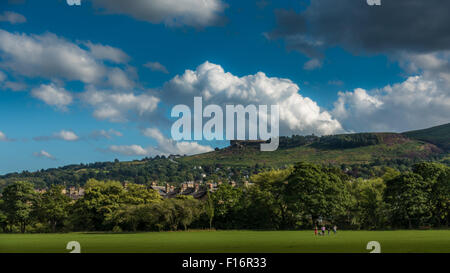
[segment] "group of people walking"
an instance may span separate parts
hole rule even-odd
[[[325,236],[326,230],[330,236],[331,229],[335,235],[337,232],[337,227],[335,224],[332,228],[329,226],[322,225],[320,232],[319,231],[317,226],[316,224],[314,231],[315,236]]]

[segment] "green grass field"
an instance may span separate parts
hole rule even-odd
[[[368,253],[366,246],[369,241],[378,241],[381,245],[381,253],[423,253],[430,252],[434,253],[441,252],[450,253],[450,230],[428,231],[408,231],[340,231],[335,235],[315,237],[311,231],[200,231],[178,232],[130,233],[119,234],[105,233],[78,233],[56,234],[0,234],[0,253],[67,253],[66,244],[70,241],[79,241],[82,253],[248,253],[300,253],[304,252],[323,253]]]

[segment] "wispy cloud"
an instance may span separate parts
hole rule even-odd
[[[25,17],[23,15],[13,12],[9,11],[5,11],[1,14],[0,15],[0,22],[8,22],[12,24],[17,24],[24,23],[27,21]]]
[[[0,132],[0,142],[11,142],[16,140],[14,139],[10,139],[12,138],[7,137],[7,135],[1,131]]]
[[[322,62],[318,59],[312,59],[308,61],[303,65],[303,69],[306,70],[314,70],[318,69],[322,67]]]
[[[113,129],[105,130],[101,129],[103,130],[97,130],[92,132],[89,136],[90,139],[98,140],[103,139],[110,139],[114,137],[122,137],[123,135],[122,133]]]
[[[330,80],[329,82],[328,80],[328,85],[331,85],[340,86],[344,85],[344,82],[340,80]]]
[[[62,130],[50,136],[42,136],[34,137],[33,140],[38,141],[58,140],[71,141],[75,141],[79,140],[79,136],[78,136],[72,131]]]
[[[109,147],[107,151],[123,155],[132,156],[149,156],[162,155],[179,154],[183,155],[185,154],[190,155],[202,153],[209,152],[213,150],[210,146],[201,145],[196,142],[178,142],[171,139],[167,138],[161,133],[159,129],[155,128],[147,128],[142,131],[142,134],[150,138],[155,139],[158,145],[155,147],[150,146],[145,148],[139,145],[113,145]]]
[[[144,67],[146,67],[152,70],[153,71],[157,71],[162,72],[166,74],[168,74],[169,73],[166,67],[160,63],[158,62],[146,62],[148,63],[144,64]]]
[[[44,150],[39,151],[41,152],[36,152],[32,154],[36,157],[42,158],[45,158],[53,160],[56,160],[56,158],[52,155]]]
[[[0,141],[7,141],[7,139],[8,139],[4,133],[0,131]]]

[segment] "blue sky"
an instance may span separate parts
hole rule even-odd
[[[328,0],[306,1],[258,1],[184,0],[178,5],[160,0],[138,0],[143,6],[133,3],[125,11],[118,1],[82,1],[81,6],[68,6],[65,1],[12,1],[0,3],[0,137],[0,173],[37,169],[89,162],[134,159],[157,154],[202,152],[227,143],[204,141],[182,145],[171,141],[169,110],[171,106],[202,94],[208,88],[214,90],[210,103],[281,103],[285,112],[281,114],[282,134],[323,134],[368,131],[402,131],[438,125],[449,121],[448,46],[441,43],[442,48],[421,46],[419,41],[408,41],[415,47],[402,44],[391,37],[402,37],[402,28],[392,30],[392,36],[379,33],[386,26],[374,17],[397,6],[387,4],[377,7],[369,7],[362,1],[353,4],[347,0],[332,14],[324,12],[325,19],[313,12],[332,2]],[[326,31],[330,20],[345,16],[346,4],[362,14],[369,13],[369,21],[356,18],[343,27],[336,21],[335,31]],[[363,25],[381,42],[373,45],[356,26]],[[186,69],[197,76],[195,84],[188,81]],[[437,5],[431,2],[427,8],[438,13]],[[408,26],[408,18],[396,23]],[[230,95],[233,90],[240,90],[238,95]],[[273,89],[280,97],[269,95]],[[440,39],[432,36],[430,44]],[[289,80],[289,84],[279,85],[285,79]],[[45,52],[51,46],[53,51]]]

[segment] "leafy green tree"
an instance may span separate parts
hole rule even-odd
[[[239,210],[238,205],[240,204],[240,200],[242,193],[242,189],[233,187],[228,184],[223,184],[219,186],[217,191],[213,193],[212,197],[214,205],[215,210],[214,215],[216,228],[229,228],[233,227],[235,223],[235,219],[233,216],[235,211]]]
[[[151,204],[128,205],[126,204],[115,210],[107,215],[105,221],[113,224],[113,231],[127,231],[148,230],[145,228],[154,223],[151,219],[149,222],[149,216],[151,216]]]
[[[214,206],[214,202],[212,198],[210,193],[208,191],[206,200],[204,203],[204,209],[209,221],[209,228],[212,229],[212,224],[214,217],[215,208]]]
[[[56,232],[58,228],[63,226],[64,221],[68,219],[69,213],[69,208],[71,200],[67,195],[63,194],[64,187],[62,186],[53,185],[49,190],[42,194],[42,196],[38,204],[37,210],[37,214],[41,221],[48,223],[52,231],[52,232]]]
[[[385,171],[382,177],[382,178],[385,182],[389,180],[393,179],[401,174],[398,170],[388,167],[384,167]]]
[[[430,201],[431,188],[429,183],[423,179],[421,175],[410,172],[406,172],[386,182],[386,188],[384,196],[385,202],[389,205],[392,224],[396,226],[417,227],[426,223],[431,218],[432,212],[432,207]]]
[[[447,167],[444,165],[436,163],[428,162],[420,162],[422,163],[415,164],[412,169],[413,169],[413,172],[421,176],[423,179],[428,181],[428,183],[435,183],[437,179],[440,175],[446,171]]]
[[[24,233],[28,224],[30,224],[33,219],[33,215],[32,214],[34,207],[36,199],[36,192],[35,192],[32,184],[27,182],[16,182],[4,188],[3,193],[3,210],[7,220],[10,226],[19,225],[20,231]]]
[[[383,195],[386,186],[382,178],[378,178],[376,179],[358,179],[352,183],[352,195],[355,199],[354,211],[357,219],[354,223],[360,227],[366,229],[375,229],[383,227],[386,220],[386,205],[383,200]]]
[[[296,164],[292,173],[289,177],[284,196],[286,202],[296,214],[310,219],[313,225],[320,217],[332,221],[343,215],[347,214],[347,210],[351,201],[351,197],[349,193],[347,181],[343,179],[345,176],[337,170],[325,168],[317,165],[305,163]]]
[[[234,217],[237,224],[237,228],[252,229],[278,229],[281,224],[281,219],[278,205],[275,201],[275,199],[270,192],[261,190],[258,186],[253,186],[245,189],[241,198],[239,206],[240,210],[235,212]]]
[[[437,181],[433,188],[434,213],[435,218],[439,219],[437,224],[441,225],[443,224],[448,227],[450,224],[450,168],[447,168],[445,172],[441,173],[437,180]]]
[[[168,199],[169,201],[173,201],[177,221],[180,226],[183,226],[184,230],[187,230],[187,227],[200,216],[201,211],[201,207],[199,201],[195,199],[191,196],[181,196],[174,199]]]
[[[273,170],[262,172],[251,177],[251,181],[255,184],[255,187],[249,191],[251,198],[250,202],[256,202],[253,204],[248,204],[253,208],[248,208],[264,213],[270,212],[270,215],[265,215],[266,219],[271,219],[271,222],[280,228],[284,229],[292,226],[295,221],[294,217],[292,217],[292,213],[288,209],[288,205],[283,197],[286,193],[287,180],[294,168],[288,168],[283,170]],[[262,215],[257,218],[261,219]]]
[[[127,187],[124,195],[124,199],[123,201],[124,203],[137,205],[142,204],[147,204],[149,203],[161,201],[161,197],[158,192],[143,185],[138,184],[134,184],[130,183],[132,184],[127,184]]]
[[[449,171],[450,173],[450,168],[442,164],[437,163],[425,162],[414,164],[413,169],[414,173],[421,175],[424,180],[424,182],[428,184],[431,189],[430,196],[430,204],[432,208],[432,219],[435,224],[439,226],[443,224],[448,226],[448,219],[450,208],[450,178]]]
[[[155,215],[155,219],[154,226],[157,230],[161,231],[162,230],[176,230],[178,226],[177,227],[176,214],[174,213],[174,209],[173,202],[171,201],[167,201],[170,199],[167,199],[163,201],[165,202],[158,203],[153,205],[152,213]]]
[[[144,230],[153,223],[150,219],[151,204],[162,202],[161,196],[154,190],[150,189],[143,185],[135,184],[127,184],[126,190],[125,188],[122,198],[120,198],[120,206],[105,215],[104,223],[108,223],[117,229],[133,231]]]
[[[83,197],[77,200],[74,206],[74,214],[77,216],[75,220],[75,225],[81,229],[94,230],[109,230],[113,227],[109,221],[105,221],[109,218],[109,215],[119,208],[124,203],[126,192],[120,182],[114,181],[109,181],[101,182],[91,178],[86,184],[85,189],[85,193]]]
[[[8,226],[7,218],[6,214],[3,211],[3,204],[4,202],[1,198],[0,201],[0,227],[4,233],[5,232],[7,231],[7,224]]]
[[[182,197],[162,200],[162,201],[136,205],[132,204],[124,204],[109,214],[105,218],[105,222],[109,223],[114,227],[113,230],[140,231],[161,230],[176,230],[180,227],[183,227],[185,231],[196,219],[198,219],[202,211],[202,208],[199,201],[189,196],[184,196]]]

